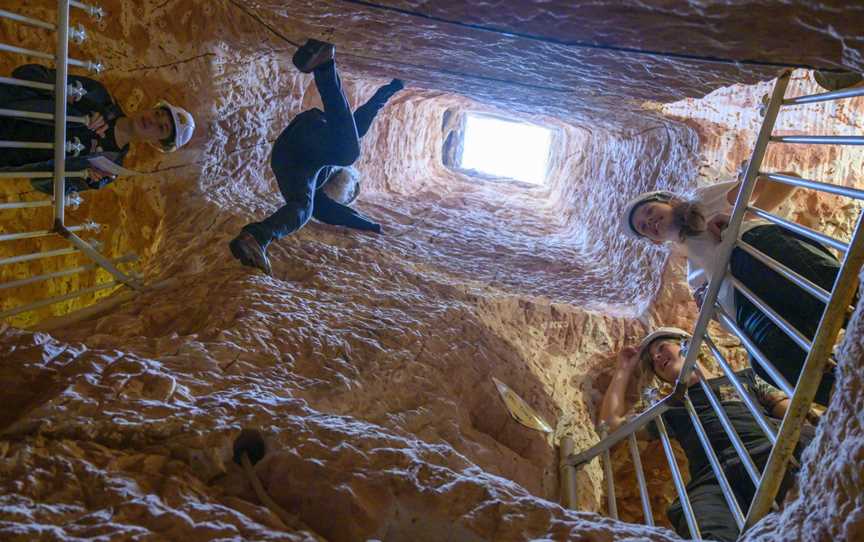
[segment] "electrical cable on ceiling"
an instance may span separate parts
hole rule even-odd
[[[508,30],[448,19],[401,8],[382,5],[362,0],[339,0],[343,2],[420,18],[482,31],[491,32],[515,38],[520,38],[571,47],[611,51],[657,57],[737,65],[747,65],[786,68],[797,68],[841,73],[848,70],[841,68],[824,68],[803,64],[796,64],[748,59],[732,59],[712,56],[649,50],[629,47],[565,40],[515,31]]]

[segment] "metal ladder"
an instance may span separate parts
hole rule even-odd
[[[53,198],[49,200],[9,202],[0,203],[0,213],[19,209],[49,207],[53,209],[53,225],[51,229],[9,233],[0,233],[0,242],[59,236],[70,243],[69,248],[17,255],[0,259],[0,267],[17,263],[80,252],[86,255],[93,263],[12,281],[0,283],[0,291],[92,271],[101,268],[111,274],[114,280],[8,309],[0,312],[0,320],[105,289],[125,285],[135,290],[141,289],[139,277],[122,272],[117,266],[137,260],[135,255],[130,254],[110,260],[99,252],[100,244],[96,241],[89,242],[79,237],[78,233],[98,231],[102,226],[91,222],[73,225],[65,224],[65,206],[77,206],[81,200],[77,194],[65,195],[65,178],[87,178],[87,171],[65,171],[66,152],[78,153],[83,149],[78,141],[66,141],[66,122],[87,124],[87,117],[66,116],[67,96],[81,97],[85,91],[79,86],[67,84],[68,66],[82,67],[96,73],[102,72],[103,66],[100,62],[68,58],[68,40],[80,43],[88,37],[80,23],[76,28],[69,28],[70,8],[82,10],[98,21],[105,14],[100,7],[88,5],[74,0],[58,0],[57,19],[55,24],[0,9],[0,17],[22,24],[55,32],[57,40],[55,54],[0,43],[0,51],[54,61],[56,68],[55,85],[10,77],[0,77],[0,83],[54,92],[55,102],[54,114],[0,108],[0,116],[54,121],[54,142],[0,141],[1,152],[15,152],[4,149],[27,148],[54,149],[54,171],[0,172],[0,179],[53,178]]]
[[[648,409],[607,435],[604,427],[599,427],[600,443],[579,453],[573,453],[573,439],[565,436],[560,444],[562,493],[565,506],[574,508],[576,504],[576,469],[602,454],[607,487],[607,502],[610,515],[618,519],[609,449],[617,443],[627,438],[635,470],[646,524],[653,525],[651,506],[634,432],[652,422],[656,423],[665,454],[692,538],[701,539],[698,525],[661,415],[672,406],[683,403],[737,525],[742,534],[770,511],[799,438],[802,424],[809,409],[857,286],[857,276],[864,262],[864,234],[862,230],[862,212],[858,217],[850,243],[844,242],[749,205],[756,180],[760,175],[789,185],[864,201],[864,191],[784,174],[759,171],[769,143],[843,145],[864,145],[864,136],[772,135],[780,107],[815,103],[864,96],[864,87],[784,99],[791,73],[789,69],[777,78],[753,152],[725,235],[718,249],[720,257],[715,268],[688,348],[684,366],[672,394],[658,400],[656,392],[650,393]],[[746,514],[742,512],[705,431],[686,393],[686,382],[695,365],[700,347],[704,342],[772,445],[768,462],[760,474],[709,385],[701,377],[699,382],[756,488],[756,493]],[[830,293],[743,241],[740,236],[740,226],[747,212],[843,253],[842,265]],[[826,305],[813,341],[808,339],[729,273],[728,261],[737,246]],[[717,303],[717,296],[723,281],[728,281],[809,354],[794,388]],[[774,379],[791,400],[778,432],[771,426],[745,389],[707,331],[707,326],[713,316],[736,335],[751,355]]]

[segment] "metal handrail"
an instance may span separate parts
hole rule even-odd
[[[640,496],[645,523],[651,526],[654,526],[653,514],[648,493],[643,467],[641,460],[637,442],[634,433],[630,433],[628,437],[628,441],[631,458],[633,462],[638,485],[640,492]]]
[[[0,234],[0,242],[47,237],[57,234],[54,230],[35,230],[37,231],[11,233],[7,234]],[[99,231],[102,225],[91,221],[86,223],[67,227],[68,231],[76,232],[85,231]]]
[[[749,453],[729,418],[712,389],[705,381],[704,377],[700,374],[699,383],[714,411],[718,414],[718,418],[722,426],[752,481],[754,486],[758,486],[761,474],[755,465]]]
[[[659,416],[671,407],[671,402],[677,402],[679,399],[673,395],[669,395],[646,410],[631,420],[619,427],[611,433],[607,435],[597,444],[585,451],[568,456],[562,461],[562,465],[579,466],[593,459],[603,452],[608,450],[620,441],[626,438],[632,433],[640,429]]]
[[[16,288],[43,281],[89,271],[99,268],[98,264],[94,263],[85,265],[61,270],[53,272],[8,282],[0,283],[0,289],[9,289]],[[136,261],[138,257],[133,254],[128,254],[110,261],[115,264],[126,263]]]
[[[746,242],[742,240],[738,242],[738,247],[751,256],[773,270],[811,295],[824,303],[828,303],[830,297],[830,293],[806,278],[779,262],[768,256]]]
[[[835,91],[786,99],[782,102],[784,106],[806,104],[850,98],[864,96],[864,87],[858,87],[854,88],[846,89]]]
[[[662,444],[666,458],[673,476],[673,481],[680,500],[686,521],[692,538],[698,540],[702,540],[701,534],[698,525],[686,488],[684,481],[677,463],[672,445],[662,417],[658,417],[655,421]]]
[[[836,239],[801,225],[782,218],[758,208],[747,205],[747,210],[753,213],[761,218],[806,237],[818,243],[825,244],[841,252],[846,252],[848,249],[848,244]]]
[[[84,230],[98,229],[98,225],[91,223],[65,227],[65,207],[81,200],[76,193],[66,197],[66,178],[85,178],[88,171],[66,171],[66,155],[71,152],[76,156],[84,149],[78,140],[66,141],[66,122],[88,123],[86,117],[66,115],[67,97],[79,98],[86,92],[80,82],[69,84],[68,66],[79,66],[98,72],[102,70],[102,64],[69,58],[69,38],[79,42],[87,36],[83,27],[73,28],[69,27],[70,7],[85,10],[93,17],[101,18],[104,13],[101,8],[72,0],[58,0],[56,23],[50,23],[1,9],[0,17],[25,24],[56,32],[56,47],[53,55],[0,42],[0,50],[55,61],[54,84],[0,76],[0,83],[32,88],[54,93],[54,113],[0,108],[0,116],[49,121],[53,121],[54,142],[0,141],[0,148],[33,148],[53,150],[53,172],[11,171],[0,172],[0,179],[17,178],[53,178],[53,200],[27,201],[0,203],[0,210],[49,206],[53,208],[53,229],[49,230],[0,234],[0,242],[44,237],[59,234],[72,244],[62,249],[12,256],[0,260],[0,265],[19,263],[41,258],[81,252],[90,258],[93,263],[0,284],[0,289],[13,288],[95,269],[100,267],[108,271],[114,278],[113,282],[39,301],[23,306],[0,312],[0,319],[123,283],[136,291],[141,287],[138,276],[126,275],[115,266],[131,259],[127,256],[112,261],[98,252],[99,242],[89,243],[74,233]]]
[[[0,312],[0,319],[6,318],[43,307],[72,299],[107,288],[117,286],[121,283],[115,281],[96,285],[95,286],[74,291],[69,293],[37,301],[30,304],[14,308]]]
[[[760,298],[739,280],[729,273],[725,278],[758,309],[764,314],[801,348],[806,351],[810,350],[812,343],[801,331],[796,328]],[[790,385],[788,389],[784,389],[787,393],[793,389]]]
[[[864,199],[864,190],[821,182],[781,173],[767,172],[760,172],[760,176],[766,177],[771,180],[795,186],[821,191],[835,195],[848,197],[856,199]],[[864,91],[864,87],[860,90]]]
[[[23,118],[41,120],[54,120],[54,115],[48,113],[32,112],[30,111],[14,110],[0,108],[0,116],[4,116],[18,118]],[[74,122],[87,125],[88,121],[88,118],[83,116],[76,116],[66,115],[66,122]],[[65,90],[66,85],[63,85]]]
[[[864,145],[864,136],[827,136],[805,135],[791,135],[787,136],[773,136],[769,139],[773,142],[784,143],[836,145]]]
[[[7,265],[47,258],[72,254],[76,253],[79,249],[75,247],[68,247],[66,248],[58,249],[47,251],[37,252],[18,255],[0,259],[0,265]],[[93,244],[98,246],[98,242],[94,241]]]
[[[52,60],[57,61],[58,57],[52,54],[30,49],[15,46],[4,43],[0,43],[0,51],[4,51],[47,60]],[[91,72],[98,73],[104,70],[104,65],[100,62],[95,62],[87,60],[78,60],[67,56],[66,59],[69,65],[84,68]],[[68,24],[63,39],[68,46]],[[62,62],[57,62],[58,67]],[[61,3],[63,0],[59,0]]]

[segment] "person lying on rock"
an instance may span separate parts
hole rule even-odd
[[[114,180],[114,175],[91,164],[90,159],[104,157],[118,165],[122,165],[131,143],[149,143],[163,152],[172,152],[186,144],[191,138],[195,128],[194,119],[187,111],[162,100],[152,108],[126,115],[103,85],[88,77],[68,76],[71,87],[87,91],[82,95],[70,92],[67,99],[67,115],[87,117],[88,124],[67,123],[66,140],[79,142],[84,149],[77,153],[67,153],[65,171],[88,171],[88,178],[66,178],[66,193],[101,188]],[[0,84],[0,108],[54,114],[53,91],[9,84]],[[54,120],[0,117],[0,140],[54,143]],[[53,171],[53,149],[14,148],[0,152],[0,171]],[[16,68],[11,75],[15,78],[54,85],[56,71],[40,65],[28,64]],[[35,189],[53,195],[53,181],[49,179],[31,180]]]
[[[630,236],[658,244],[670,244],[685,252],[688,260],[688,282],[700,307],[717,258],[721,234],[727,225],[740,185],[739,181],[729,181],[698,188],[688,195],[659,191],[644,193],[629,202],[622,217],[623,228]],[[741,226],[741,239],[829,292],[832,288],[840,267],[839,261],[826,247],[787,229],[747,215]],[[824,303],[808,294],[737,246],[731,255],[729,269],[732,275],[806,336],[813,338],[824,309]],[[727,280],[723,284],[718,294],[718,302],[724,310],[750,338],[758,349],[773,363],[792,386],[796,384],[807,353]],[[775,209],[794,191],[794,187],[759,177],[750,204],[769,212]],[[823,375],[815,400],[827,406],[835,379],[832,364]],[[758,362],[752,364],[757,374],[780,388]]]
[[[314,108],[298,114],[281,133],[274,144],[270,162],[285,204],[262,221],[247,224],[229,244],[232,255],[244,265],[258,268],[269,276],[271,267],[266,251],[269,243],[299,230],[313,217],[324,223],[380,233],[381,226],[349,207],[359,193],[358,174],[352,165],[360,155],[360,139],[367,133],[376,115],[393,95],[405,86],[397,79],[377,90],[370,100],[352,113],[342,89],[334,58],[336,48],[332,44],[310,39],[293,56],[293,63],[303,73],[312,73],[323,104],[324,111]]]
[[[687,380],[687,393],[740,506],[745,516],[755,492],[755,487],[699,382],[702,377],[710,386],[756,467],[761,472],[767,462],[771,449],[771,443],[733,386],[724,378],[713,378],[710,369],[700,361]],[[617,366],[602,403],[599,420],[606,423],[611,431],[625,422],[625,417],[634,405],[636,411],[641,412],[649,406],[642,401],[628,397],[628,390],[635,379],[638,394],[641,386],[655,377],[669,384],[675,384],[684,364],[686,343],[691,337],[686,331],[672,327],[658,329],[644,338],[637,347],[629,346],[619,351]],[[670,435],[678,441],[688,460],[690,477],[686,490],[703,539],[733,542],[738,539],[739,531],[685,406],[681,404],[663,412],[662,418]],[[786,395],[747,369],[736,374],[751,397],[755,398],[767,423],[776,430],[791,401]],[[677,499],[666,511],[667,517],[681,537],[691,539],[681,503]],[[794,485],[797,469],[789,467],[782,482],[776,501],[781,502],[789,489]],[[797,459],[813,437],[815,428],[804,423],[795,455]],[[640,436],[653,440],[661,438],[654,422],[650,422]]]

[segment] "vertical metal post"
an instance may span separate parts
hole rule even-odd
[[[54,152],[54,202],[55,206],[54,219],[55,228],[64,226],[65,180],[65,156],[66,118],[67,83],[68,66],[67,62],[68,50],[69,0],[58,0],[56,63],[54,127],[55,131]]]
[[[647,486],[635,434],[631,433],[628,438],[630,453],[634,466],[638,484],[639,485],[640,495],[646,525],[654,526],[653,514],[650,503],[650,497],[648,493]]]
[[[738,528],[742,529],[744,522],[744,517],[736,498],[734,491],[725,475],[722,466],[713,449],[710,440],[688,396],[684,396],[684,405],[691,419],[692,424],[703,448],[729,508]]]
[[[673,479],[690,533],[692,538],[698,540],[702,539],[690,500],[682,476],[680,472],[671,442],[662,417],[659,417],[655,420],[670,470],[672,473]]]
[[[615,490],[614,479],[611,462],[611,456],[607,447],[603,452],[603,464],[607,487],[607,505],[609,516],[616,520],[619,519],[615,494]],[[599,426],[601,441],[607,437],[607,425],[601,422]]]
[[[128,276],[121,271],[104,256],[98,252],[88,243],[73,233],[61,226],[58,232],[91,259],[97,263],[104,269],[114,276],[117,281],[126,285],[134,290],[141,290],[141,285],[132,277]]]
[[[562,486],[561,490],[562,504],[565,508],[576,510],[577,505],[576,482],[576,467],[562,462],[562,461],[575,451],[575,444],[573,438],[569,436],[563,436],[560,441],[559,449],[560,457],[562,463],[561,470],[561,478]]]

